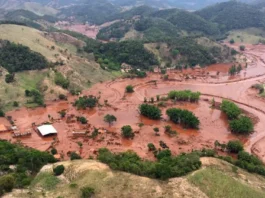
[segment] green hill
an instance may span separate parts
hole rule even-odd
[[[255,7],[253,6],[238,2],[234,1],[228,1],[230,2],[221,3],[211,6],[196,12],[195,13],[205,19],[219,24],[219,26],[223,31],[227,31],[235,29],[242,29],[252,27],[265,27],[265,14]]]

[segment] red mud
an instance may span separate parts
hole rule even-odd
[[[52,142],[64,159],[68,159],[67,154],[70,151],[79,151],[82,156],[86,158],[96,153],[96,150],[102,147],[106,147],[115,152],[124,151],[130,149],[136,151],[141,157],[152,159],[153,155],[147,150],[147,143],[154,143],[159,149],[159,141],[163,141],[167,144],[174,154],[190,151],[193,149],[212,148],[215,140],[222,142],[226,142],[232,139],[239,139],[244,142],[247,150],[253,152],[265,161],[265,147],[263,146],[265,142],[265,114],[264,101],[258,99],[248,92],[249,88],[259,80],[264,80],[263,76],[256,77],[256,72],[255,75],[237,82],[223,82],[217,83],[198,79],[182,80],[182,82],[175,81],[163,81],[160,74],[149,74],[147,78],[143,79],[118,79],[114,81],[96,84],[90,89],[83,92],[84,95],[90,95],[100,96],[100,103],[104,105],[104,100],[108,100],[109,105],[89,110],[78,111],[70,104],[77,98],[70,95],[68,101],[47,102],[47,108],[42,108],[30,109],[22,108],[16,111],[8,112],[7,115],[12,116],[15,124],[21,132],[32,130],[32,136],[25,138],[18,138],[22,143],[28,146],[42,150],[48,150]],[[219,110],[210,108],[210,103],[201,99],[198,104],[181,103],[173,104],[167,101],[167,108],[172,107],[177,107],[191,110],[199,117],[201,124],[199,130],[186,130],[181,127],[170,122],[165,114],[166,108],[163,108],[163,119],[160,121],[153,121],[139,115],[138,109],[138,105],[142,103],[145,97],[148,98],[166,94],[172,90],[182,90],[187,89],[194,91],[199,91],[203,94],[202,98],[210,100],[213,96],[218,103],[224,98],[233,100],[244,110],[256,116],[259,121],[255,126],[255,133],[247,137],[239,137],[229,133],[227,119]],[[47,115],[54,118],[53,125],[58,130],[58,135],[53,137],[42,137],[30,127],[32,123],[40,124],[47,121],[51,122]],[[85,116],[89,121],[89,126],[79,124],[74,119],[72,123],[66,122],[67,118],[60,119],[58,112],[62,110],[68,111],[66,117],[72,114],[76,116]],[[84,131],[88,130],[90,135],[94,127],[104,128],[95,140],[87,137],[73,137],[72,131]],[[120,128],[125,125],[131,125],[136,133],[134,140],[126,140],[121,137]],[[225,73],[230,66],[229,65],[213,65],[205,70],[216,73],[217,71]],[[117,118],[117,122],[113,126],[109,128],[108,124],[103,121],[103,117],[107,114],[114,114]],[[178,136],[174,137],[170,137],[164,133],[164,125],[171,125],[173,129],[178,132]],[[135,87],[135,92],[128,95],[124,93],[125,87],[130,84]],[[261,58],[256,58],[253,67],[261,68],[265,68]],[[12,138],[11,133],[1,133],[0,138],[14,141],[18,140]],[[153,128],[158,126],[160,130],[160,136],[155,136]],[[246,53],[254,53],[262,47],[258,46],[258,48],[248,49]],[[83,142],[83,147],[81,150],[76,142]],[[144,123],[143,127],[139,129],[138,123]],[[168,71],[171,77],[177,73]],[[6,120],[0,119],[0,123],[6,124]],[[252,66],[248,66],[247,72],[251,70]]]

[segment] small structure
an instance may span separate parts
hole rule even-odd
[[[38,127],[37,128],[38,132],[39,131],[42,136],[52,135],[57,134],[57,130],[51,125],[43,125]]]
[[[5,125],[1,124],[0,125],[0,132],[6,132],[10,131]]]

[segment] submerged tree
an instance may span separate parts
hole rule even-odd
[[[108,123],[109,124],[109,128],[113,122],[117,121],[117,118],[113,115],[108,114],[104,117],[104,121]]]

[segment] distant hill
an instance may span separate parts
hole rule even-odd
[[[114,14],[119,12],[119,9],[115,6],[110,3],[106,0],[96,0],[98,1],[90,0],[84,0],[84,3],[76,5],[71,6],[61,9],[61,14],[60,12],[59,17],[64,18],[70,18],[75,21],[83,22],[87,22],[97,24],[101,24],[108,20],[109,17]]]
[[[234,29],[242,29],[250,27],[265,27],[265,14],[256,7],[242,3],[241,3],[234,1],[228,1],[230,2],[221,3],[208,7],[194,13],[202,17],[206,20],[208,20],[215,23],[218,23],[220,27],[223,31],[226,31]]]

